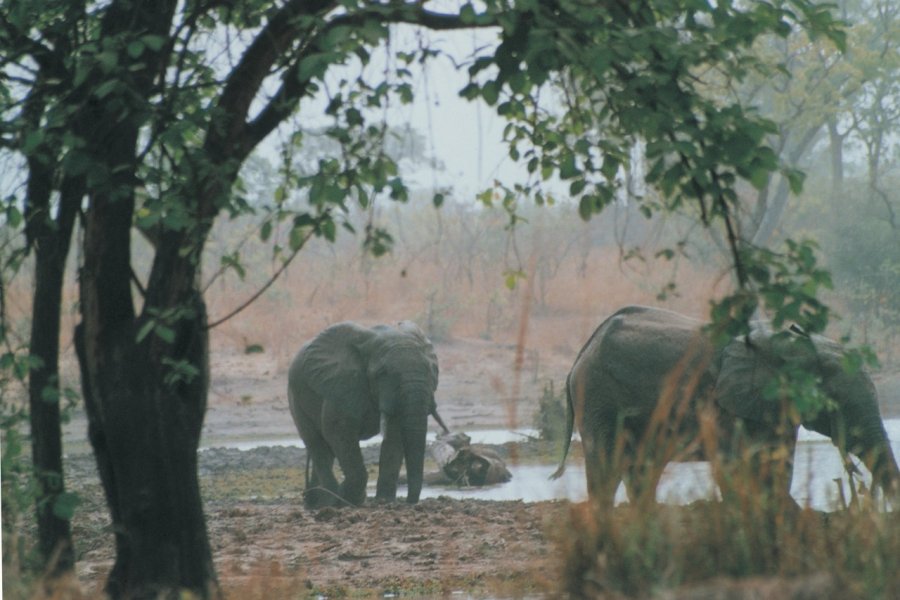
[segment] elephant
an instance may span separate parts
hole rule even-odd
[[[761,492],[793,502],[789,494],[795,444],[799,425],[828,436],[846,458],[848,452],[859,457],[885,492],[896,496],[900,482],[898,467],[880,416],[874,384],[864,370],[846,371],[843,348],[835,342],[818,335],[808,335],[798,329],[776,333],[761,323],[752,323],[749,333],[717,345],[704,323],[668,310],[626,305],[600,324],[580,351],[566,380],[567,434],[561,463],[552,478],[561,476],[577,419],[584,451],[589,498],[611,508],[617,487],[624,478],[629,499],[646,498],[655,501],[655,488],[668,461],[707,459],[712,463],[714,478],[722,491],[730,469],[742,464],[757,476]],[[779,368],[798,369],[817,378],[831,408],[801,416],[788,399],[773,397],[771,383]],[[779,457],[782,470],[774,469],[773,457]]]
[[[383,431],[383,440],[380,451],[376,499],[395,500],[401,463],[405,461],[408,487],[407,502],[418,503],[422,486],[428,415],[432,415],[443,429],[448,431],[437,411],[435,399],[439,371],[437,358],[431,343],[419,327],[409,320],[393,325],[377,325],[370,328],[351,322],[337,323],[327,328],[301,348],[293,360],[288,372],[288,398],[291,415],[307,450],[307,483],[304,501],[311,508],[343,503],[360,506],[365,500],[368,476],[359,443]],[[335,457],[345,477],[339,486],[333,471]]]

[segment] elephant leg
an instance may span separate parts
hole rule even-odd
[[[310,508],[319,508],[332,505],[336,502],[339,492],[339,487],[333,471],[334,455],[323,437],[316,431],[307,431],[305,427],[301,436],[307,449],[312,465],[312,471],[307,489],[304,495],[305,504]]]
[[[366,496],[366,489],[368,474],[365,467],[361,450],[358,443],[354,441],[352,445],[346,444],[337,448],[336,454],[339,464],[344,475],[344,479],[340,487],[340,496],[349,503],[356,505],[360,505],[364,503]]]
[[[712,462],[714,476],[724,500],[739,505],[747,500],[748,493],[752,494],[754,503],[770,515],[783,515],[788,512],[795,512],[800,508],[790,494],[794,462],[794,453],[796,441],[796,430],[773,432],[773,426],[744,421],[736,428],[733,442],[725,455]]]
[[[605,421],[596,425],[592,432],[582,432],[583,440],[588,490],[590,497],[601,506],[611,508],[614,504],[615,493],[622,478],[621,465],[615,451],[616,445],[616,427]]]
[[[762,489],[768,493],[773,509],[778,511],[800,508],[790,494],[794,462],[795,440],[779,440],[772,443],[763,445],[755,454],[752,466],[760,476]]]
[[[398,478],[401,464],[403,460],[403,447],[399,427],[386,427],[382,443],[379,460],[379,468],[376,491],[376,498],[380,500],[396,500]]]
[[[632,464],[629,469],[625,481],[626,488],[630,503],[653,504],[656,500],[656,491],[664,468],[650,462],[646,462]]]

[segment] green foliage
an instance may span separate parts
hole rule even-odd
[[[557,393],[554,388],[554,382],[550,380],[545,383],[538,405],[538,409],[534,416],[534,427],[538,432],[540,439],[547,441],[556,442],[563,440],[566,433],[566,427],[565,388]]]

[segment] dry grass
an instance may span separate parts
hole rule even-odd
[[[584,275],[574,267],[561,269],[547,284],[543,304],[536,298],[526,299],[530,286],[521,284],[512,291],[505,286],[503,265],[475,275],[474,280],[449,278],[440,265],[426,263],[404,268],[400,257],[380,259],[362,273],[357,265],[299,263],[264,296],[240,315],[213,331],[213,347],[243,349],[247,344],[258,343],[278,357],[292,355],[301,344],[330,324],[347,319],[370,323],[414,319],[437,340],[453,337],[490,339],[511,345],[517,341],[520,314],[528,300],[531,307],[526,340],[527,347],[560,348],[576,353],[595,326],[617,308],[629,303],[660,304],[656,296],[670,280],[671,269],[662,264],[657,276],[645,276],[628,270],[618,263],[618,252],[612,249],[592,251]],[[672,298],[665,306],[702,317],[719,281],[716,275],[682,267],[675,280],[683,295]],[[207,294],[211,318],[226,312],[238,302],[247,287],[224,283],[214,285]]]
[[[640,598],[654,591],[694,585],[724,577],[738,579],[766,576],[787,580],[827,573],[830,578],[832,598],[897,598],[900,590],[900,573],[896,567],[900,549],[900,516],[865,508],[826,514],[807,509],[800,511],[777,511],[756,501],[738,503],[703,501],[685,507],[627,504],[605,512],[590,504],[573,505],[569,529],[559,538],[565,566],[564,581],[572,597],[601,598],[612,592]]]
[[[735,587],[733,593],[727,592],[731,583],[717,583],[706,596],[702,593],[670,596],[689,598],[769,598],[900,599],[900,571],[897,567],[900,550],[900,511],[887,512],[879,496],[864,492],[846,500],[837,512],[825,513],[797,506],[779,485],[790,481],[786,464],[791,455],[785,446],[741,443],[737,435],[738,458],[724,461],[713,421],[704,414],[687,416],[700,422],[699,442],[707,456],[715,456],[711,466],[723,500],[702,500],[687,506],[657,504],[655,486],[637,481],[638,496],[626,504],[612,508],[589,502],[572,506],[568,527],[557,538],[564,565],[563,579],[567,592],[577,598],[643,597],[664,590],[686,590],[720,580],[747,581],[757,578],[754,585]],[[643,466],[630,476],[640,478],[642,472],[653,485],[663,466],[686,442],[651,424],[646,437],[639,441],[634,454],[624,453],[624,441],[611,461],[627,472],[632,460]],[[780,582],[767,592],[762,592],[771,581]]]

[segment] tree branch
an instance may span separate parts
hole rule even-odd
[[[360,25],[372,18],[386,23],[418,25],[433,30],[447,30],[491,27],[496,25],[485,21],[477,23],[465,22],[457,15],[439,13],[423,9],[419,3],[410,3],[371,6],[360,12],[335,16],[317,31],[310,31],[315,36],[304,47],[282,76],[282,85],[256,117],[241,127],[235,124],[225,145],[231,148],[235,157],[245,157],[282,122],[288,118],[308,89],[311,79],[300,79],[296,66],[303,58],[320,51],[319,40],[338,27]],[[279,55],[293,44],[302,32],[295,13],[297,9],[288,5],[270,21],[270,25],[257,37],[231,76],[220,105],[229,105],[229,87],[235,89],[230,93],[241,108],[240,115],[245,116],[265,77]],[[324,11],[328,7],[323,2],[320,8],[307,9],[306,15]],[[283,18],[289,22],[283,27],[272,25]],[[267,51],[266,43],[271,45]]]

